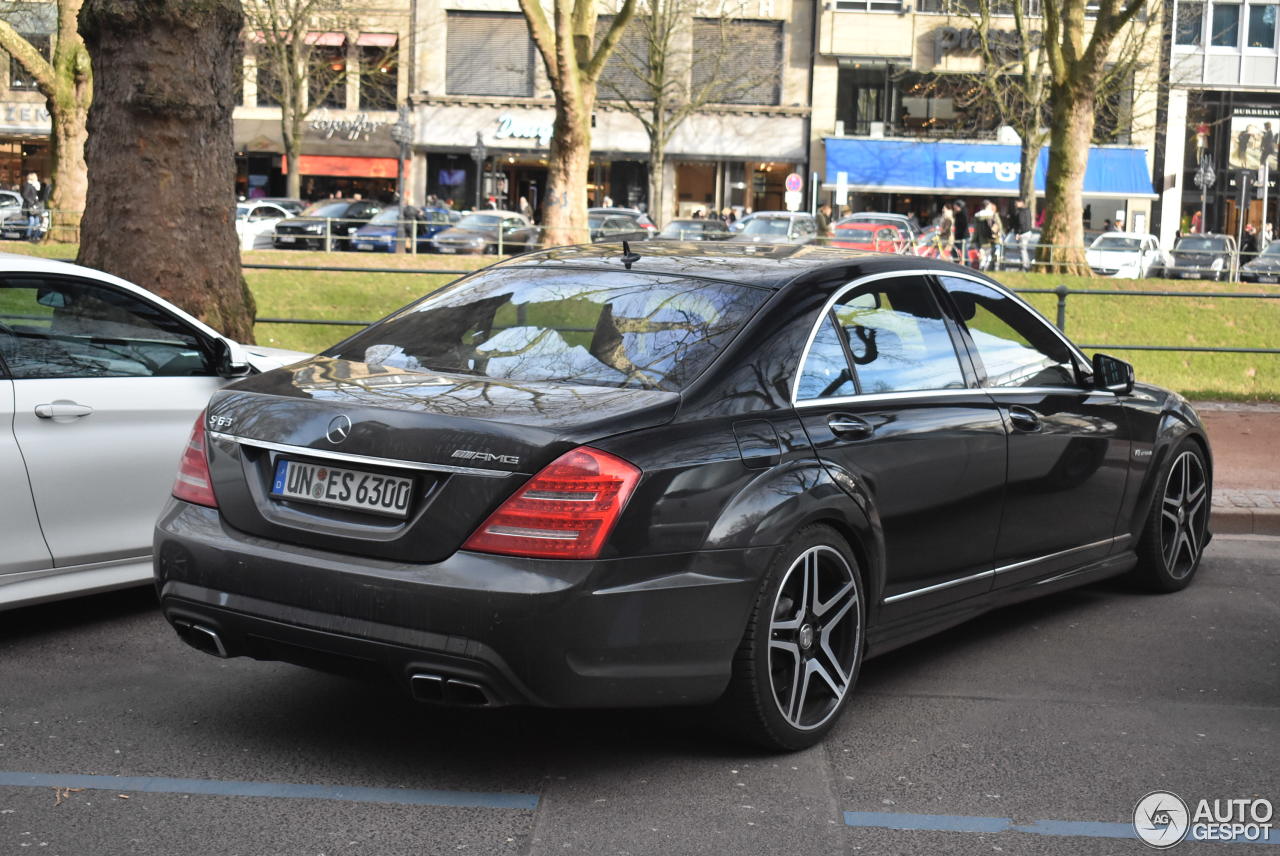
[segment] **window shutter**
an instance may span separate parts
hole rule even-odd
[[[533,46],[524,16],[517,13],[485,13],[450,11],[448,17],[446,86],[449,94],[530,97],[533,93]]]

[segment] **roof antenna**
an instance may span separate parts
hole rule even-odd
[[[629,245],[629,241],[623,239],[622,243],[623,253],[621,260],[627,270],[630,270],[633,263],[640,260],[641,256],[637,253],[633,253]]]

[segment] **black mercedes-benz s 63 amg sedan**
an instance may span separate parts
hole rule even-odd
[[[613,244],[563,248],[517,257],[462,278],[306,361],[243,380],[217,393],[193,431],[170,502],[157,524],[155,574],[164,614],[184,640],[203,651],[391,677],[421,700],[448,704],[580,706],[720,704],[726,720],[757,742],[784,749],[812,745],[832,726],[851,694],[862,660],[999,606],[1125,572],[1157,592],[1178,590],[1192,580],[1208,537],[1212,465],[1203,425],[1178,394],[1134,382],[1131,366],[1107,355],[1086,356],[1008,289],[968,269],[930,260],[827,249],[646,242],[637,254]]]

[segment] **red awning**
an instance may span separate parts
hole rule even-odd
[[[310,45],[327,46],[340,46],[346,43],[346,34],[339,32],[313,32],[308,33],[305,38],[305,43]]]
[[[392,47],[398,42],[398,35],[394,33],[368,33],[362,32],[358,35],[357,42],[357,46],[382,47]]]
[[[372,178],[396,178],[398,161],[394,158],[383,158],[335,156],[301,155],[299,174],[309,175]],[[281,166],[282,173],[288,174],[288,158],[284,155]]]

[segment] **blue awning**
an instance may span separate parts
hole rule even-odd
[[[835,188],[841,171],[850,190],[867,192],[946,193],[1017,196],[1021,154],[1017,145],[903,140],[826,138],[826,189]],[[1145,149],[1117,147],[1091,147],[1085,178],[1083,196],[1121,198],[1155,198]],[[1037,164],[1035,186],[1038,193],[1043,194],[1050,149],[1042,148]]]

